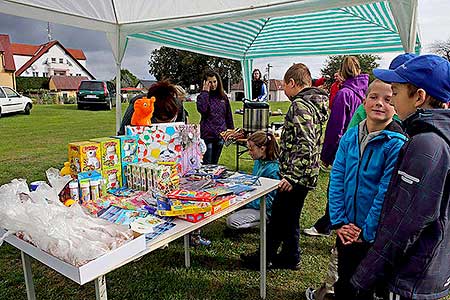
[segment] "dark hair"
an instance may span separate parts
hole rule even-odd
[[[259,80],[262,80],[262,74],[260,70],[258,69],[254,69],[252,73],[252,80],[253,78],[253,74],[256,72],[260,73],[259,74]]]
[[[293,64],[286,72],[284,76],[284,81],[287,85],[290,79],[293,79],[296,84],[297,85],[303,87],[310,87],[312,84],[312,79],[310,71],[306,65],[302,63],[296,63],[298,64]]]
[[[178,113],[178,107],[176,99],[177,95],[177,92],[174,86],[167,81],[160,81],[151,86],[148,91],[147,97],[149,98],[153,96],[157,99],[154,104],[154,109],[153,118],[157,119],[158,121],[165,122],[171,121]]]
[[[279,151],[279,146],[274,135],[270,132],[261,131],[257,131],[249,136],[247,140],[248,141],[252,141],[256,146],[260,147],[265,146],[266,148],[266,160],[275,160],[278,158],[280,150]]]
[[[435,99],[435,98],[427,94],[428,102],[428,103],[432,108],[439,109],[444,109],[446,108],[444,103]],[[419,88],[416,86],[410,83],[406,83],[408,95],[410,98],[414,96],[418,90]]]
[[[220,76],[218,73],[212,70],[208,70],[204,72],[203,80],[207,80],[207,77],[216,77],[217,81],[217,86],[216,91],[221,97],[222,98],[227,98],[227,97],[224,91],[221,77]]]

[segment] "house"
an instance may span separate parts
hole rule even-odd
[[[148,90],[151,86],[157,82],[156,80],[139,80],[139,81],[135,87],[140,89],[144,89]]]
[[[56,92],[60,99],[67,99],[70,97],[76,97],[76,93],[80,84],[84,80],[89,80],[89,77],[79,76],[51,76],[49,83],[49,90]]]
[[[17,69],[16,76],[25,77],[41,77],[64,76],[75,76],[86,77],[89,79],[96,79],[86,68],[86,58],[83,51],[79,49],[71,49],[65,48],[59,41],[51,41],[41,45],[35,45],[12,43],[11,47],[15,64]]]
[[[268,100],[271,101],[288,101],[288,100],[287,96],[285,96],[282,84],[282,80],[274,79],[270,79],[270,83],[268,96]],[[241,101],[244,97],[244,87],[242,79],[240,82],[235,84],[231,85],[231,99],[238,101]]]
[[[0,85],[15,88],[15,78],[14,73],[16,69],[11,48],[10,40],[8,35],[0,34]]]

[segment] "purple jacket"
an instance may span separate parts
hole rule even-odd
[[[341,88],[336,95],[332,104],[330,117],[326,129],[324,142],[321,154],[321,160],[327,165],[332,165],[337,151],[340,139],[345,132],[352,117],[357,108],[362,102],[364,100],[369,80],[369,75],[365,74],[361,74],[359,75],[348,79],[343,83]]]
[[[220,133],[228,129],[234,129],[231,107],[228,98],[223,99],[216,95],[212,95],[206,91],[202,91],[197,98],[197,109],[201,116],[200,126],[201,134],[201,138],[205,140],[220,140]]]
[[[430,109],[432,110],[419,110],[403,122],[410,139],[400,151],[398,163],[393,173],[386,195],[380,217],[375,243],[362,261],[351,279],[351,283],[359,289],[366,290],[374,287],[376,283],[387,283],[390,291],[409,299],[438,299],[450,294],[450,110]]]

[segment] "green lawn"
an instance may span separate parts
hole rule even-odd
[[[107,275],[108,295],[111,299],[259,299],[259,273],[241,268],[239,261],[240,253],[256,250],[259,240],[258,230],[230,238],[224,236],[225,220],[221,219],[204,228],[203,234],[212,240],[212,247],[193,249],[191,253],[191,268],[185,270],[182,239],[171,243],[168,249],[158,250]],[[115,111],[78,111],[74,105],[35,105],[30,116],[18,114],[0,118],[0,184],[4,184],[15,178],[26,178],[28,182],[44,179],[45,170],[51,166],[61,168],[67,159],[67,143],[115,134]],[[268,299],[305,299],[304,292],[309,285],[319,286],[326,272],[329,254],[335,237],[314,239],[302,237],[300,241],[302,252],[302,269],[298,271],[269,271],[267,281]],[[80,286],[39,263],[33,261],[33,274],[38,299],[95,299],[94,283]],[[0,299],[27,299],[19,251],[5,243],[0,249]],[[301,219],[301,227],[309,226],[322,214],[325,205],[327,174],[321,174],[318,188],[308,196]],[[223,150],[220,162],[231,169],[235,168],[235,147],[231,146]],[[191,123],[196,123],[200,120],[193,103],[187,103]],[[270,103],[273,110],[281,108],[283,112],[287,111],[288,103]],[[251,161],[245,160],[240,163],[243,170],[251,171]],[[235,115],[235,126],[242,126],[242,115]],[[243,103],[232,103],[234,110],[241,107]],[[270,121],[279,121],[283,117],[276,117]]]

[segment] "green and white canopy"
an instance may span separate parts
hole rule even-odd
[[[229,0],[131,0],[0,0],[0,11],[4,13],[88,29],[96,30],[105,32],[111,44],[117,67],[117,99],[116,126],[119,127],[121,118],[120,103],[120,67],[129,37],[144,39],[164,45],[205,54],[241,60],[243,66],[246,97],[250,97],[250,86],[252,63],[253,59],[274,56],[322,55],[368,53],[397,51],[418,52],[420,48],[417,26],[417,10],[418,0]]]

